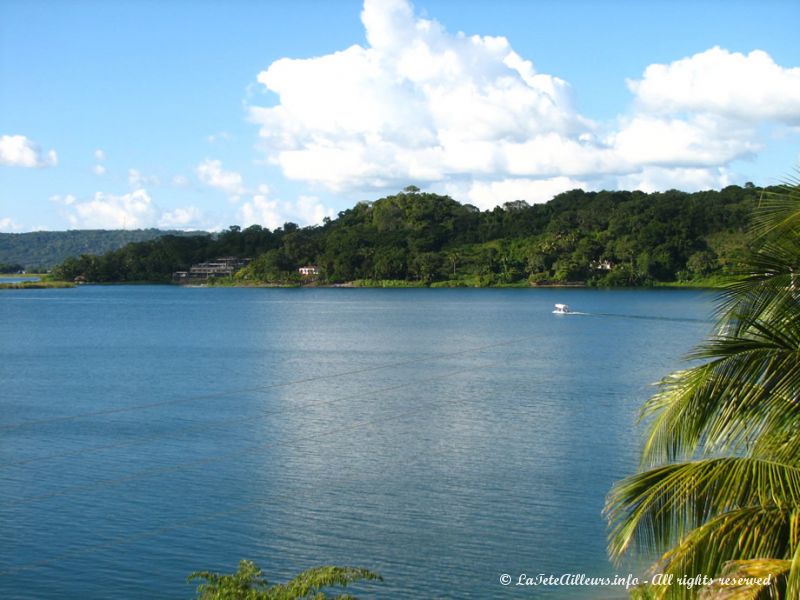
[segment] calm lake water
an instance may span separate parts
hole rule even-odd
[[[190,289],[166,286],[84,286],[74,289],[0,292],[0,598],[193,598],[195,589],[184,580],[193,569],[233,571],[240,557],[254,560],[272,581],[282,581],[310,565],[332,564],[367,567],[383,574],[385,583],[355,588],[362,598],[592,598],[624,596],[619,590],[501,586],[499,575],[583,573],[594,577],[619,573],[605,560],[606,525],[600,513],[610,485],[635,468],[640,438],[636,413],[657,380],[682,364],[682,357],[709,332],[712,296],[699,291],[261,289]],[[588,315],[559,316],[550,313],[555,302],[565,302]]]

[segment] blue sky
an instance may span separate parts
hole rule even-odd
[[[135,227],[219,228],[257,223],[273,228],[288,220],[309,225],[365,199],[375,199],[412,183],[485,208],[519,198],[538,203],[570,188],[707,189],[748,181],[770,185],[791,171],[800,156],[800,46],[796,34],[800,3],[792,1],[753,2],[504,1],[384,0],[317,2],[63,1],[7,0],[0,5],[0,231]]]

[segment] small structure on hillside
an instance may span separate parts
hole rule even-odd
[[[596,270],[609,271],[613,269],[614,263],[606,259],[598,260],[590,262],[590,268]]]
[[[230,277],[233,273],[249,264],[251,258],[221,257],[211,261],[205,262],[192,265],[188,271],[177,271],[173,273],[173,281],[180,283],[189,281],[204,280],[215,278]]]
[[[298,268],[298,271],[301,277],[313,278],[318,276],[320,271],[318,267],[314,265],[309,265]]]

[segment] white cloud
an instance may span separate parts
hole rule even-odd
[[[160,227],[176,229],[202,229],[206,223],[204,213],[193,206],[177,208],[171,211],[164,211],[153,201],[149,193],[142,188],[129,193],[118,195],[97,192],[90,200],[77,200],[74,195],[52,196],[50,201],[63,206],[62,213],[71,227],[85,229],[130,229],[154,227]]]
[[[779,67],[766,52],[754,51],[746,55],[715,48],[669,64],[648,66],[640,79],[627,81],[635,100],[633,110],[608,124],[595,123],[575,111],[567,82],[536,70],[533,64],[516,53],[506,38],[448,33],[437,21],[417,17],[407,0],[365,0],[362,18],[368,43],[310,59],[278,59],[257,75],[257,82],[279,98],[274,106],[249,106],[250,119],[260,126],[259,133],[269,162],[279,167],[287,178],[317,184],[335,192],[402,187],[410,182],[463,189],[472,201],[491,204],[490,194],[497,194],[499,204],[510,194],[525,190],[536,198],[556,182],[576,181],[614,185],[632,181],[675,188],[681,182],[721,180],[721,172],[733,161],[754,156],[765,148],[770,138],[763,125],[779,122],[786,132],[800,123],[800,69]]]
[[[466,191],[466,195],[470,203],[482,209],[490,209],[497,205],[517,200],[524,200],[530,204],[547,202],[559,193],[578,188],[587,189],[587,182],[562,176],[548,179],[537,179],[515,178],[487,182],[477,181],[472,183]]]
[[[159,211],[146,190],[140,189],[120,196],[97,192],[91,200],[77,201],[71,196],[65,197],[70,200],[64,202],[67,207],[65,216],[72,227],[81,228],[133,229],[152,226],[158,219]]]
[[[315,196],[300,196],[296,202],[290,202],[268,199],[268,186],[260,185],[258,194],[253,195],[250,201],[244,203],[239,210],[239,219],[245,227],[254,224],[262,225],[270,229],[275,229],[290,221],[302,226],[320,224],[325,217],[334,218],[333,210],[324,206]]]
[[[662,191],[669,189],[676,189],[689,192],[712,189],[719,189],[734,183],[733,174],[726,168],[722,167],[700,168],[679,168],[645,167],[638,173],[629,174],[619,179],[619,188],[630,190],[640,190],[646,192]]]
[[[104,166],[100,164],[96,164],[95,166],[94,164],[93,171],[95,175],[101,176],[105,174],[106,170],[105,166]]]
[[[158,227],[174,229],[202,229],[205,222],[205,216],[202,211],[195,207],[191,207],[178,208],[172,211],[162,213],[161,217],[158,221]]]
[[[354,188],[396,186],[411,180],[420,182],[507,172],[509,160],[521,163],[516,157],[529,141],[556,136],[565,145],[593,126],[572,109],[568,84],[561,79],[536,72],[532,64],[515,53],[505,38],[451,35],[438,22],[416,18],[406,1],[366,0],[362,16],[370,47],[355,46],[330,55],[304,60],[280,59],[258,75],[258,81],[281,98],[275,107],[251,107],[250,112],[270,150],[270,159],[281,167],[287,177],[315,182],[334,190]],[[525,171],[535,172],[545,169],[533,154]]]
[[[106,160],[106,153],[102,149],[98,149],[94,151],[94,156],[97,161],[102,162]]]
[[[22,227],[10,217],[6,217],[4,218],[0,218],[0,232],[11,233],[21,231]]]
[[[282,216],[278,202],[274,200],[268,200],[266,195],[261,194],[257,194],[252,197],[251,201],[244,203],[240,210],[240,220],[245,227],[254,224],[265,226],[270,229],[274,229],[281,226],[287,220]]]
[[[301,195],[295,204],[290,206],[289,212],[293,217],[291,220],[301,225],[312,225],[321,224],[324,218],[333,218],[335,215],[333,210],[323,205],[316,197]]]
[[[784,68],[776,64],[766,51],[755,50],[746,55],[716,47],[669,64],[654,64],[647,67],[641,80],[627,82],[641,109],[649,112],[668,113],[693,112],[714,114],[738,120],[751,121],[773,120],[800,125],[800,68]]]
[[[243,180],[241,175],[233,171],[227,171],[223,169],[221,161],[217,160],[207,159],[197,166],[195,171],[199,180],[204,184],[214,188],[219,189],[234,197],[237,197],[246,191],[243,185]]]
[[[156,176],[150,176],[142,174],[138,169],[131,168],[128,172],[128,182],[131,188],[138,190],[148,187],[156,187],[160,185],[160,179]]]
[[[687,118],[638,115],[626,121],[620,131],[611,138],[615,151],[619,157],[632,166],[659,165],[680,167],[689,166],[714,166],[728,163],[733,160],[755,154],[764,147],[756,139],[756,132],[751,128],[712,116],[698,115]]]
[[[2,135],[0,138],[0,165],[23,167],[45,167],[58,165],[58,158],[56,153],[53,149],[45,153],[38,145],[22,135]]]
[[[189,180],[185,176],[181,175],[176,175],[172,177],[172,184],[177,187],[187,187],[189,184]]]

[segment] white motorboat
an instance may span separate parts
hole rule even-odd
[[[554,305],[554,309],[552,312],[555,314],[568,314],[570,313],[570,309],[568,305],[564,304],[556,304]]]

